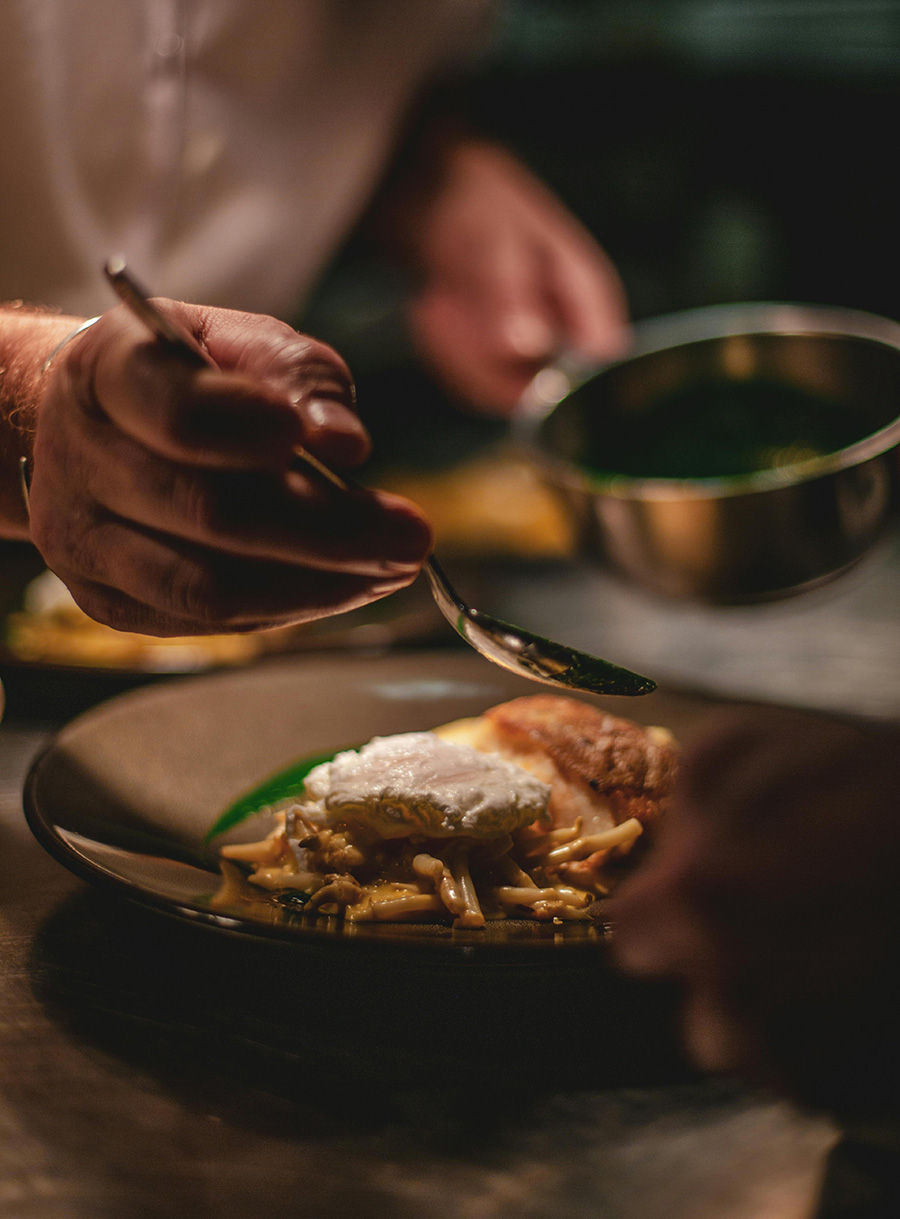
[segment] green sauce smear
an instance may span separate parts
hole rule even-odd
[[[207,842],[239,824],[279,801],[303,793],[305,777],[318,765],[331,761],[340,749],[295,761],[242,796],[222,812],[205,836]]]

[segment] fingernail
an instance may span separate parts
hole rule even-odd
[[[396,592],[410,584],[409,573],[408,571],[403,578],[380,580],[371,584],[370,589],[373,595],[382,596]]]
[[[310,427],[325,430],[336,428],[344,430],[350,427],[361,430],[362,426],[358,419],[348,406],[343,403],[327,399],[314,398],[302,404],[302,409],[305,420]]]

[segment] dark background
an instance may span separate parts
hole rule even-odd
[[[467,93],[470,114],[485,131],[504,140],[550,183],[608,251],[624,279],[634,319],[694,306],[748,300],[782,300],[860,308],[900,318],[897,166],[900,131],[900,3],[885,0],[519,0],[507,4]],[[384,268],[353,241],[334,265],[300,324],[336,345],[347,355],[364,389],[360,405],[381,444],[410,447],[425,462],[454,456],[473,437],[489,437],[497,430],[486,424],[448,426],[457,443],[433,440],[442,409],[440,395],[414,375],[398,309],[398,285]],[[414,399],[410,417],[396,405]]]

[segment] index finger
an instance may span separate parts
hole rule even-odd
[[[296,406],[285,391],[240,373],[193,366],[150,336],[144,326],[121,306],[108,312],[85,336],[60,369],[87,418],[101,416],[156,454],[187,464],[223,468],[265,468],[286,466],[294,447],[304,442],[304,425]]]

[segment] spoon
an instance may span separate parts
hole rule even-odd
[[[549,685],[589,691],[597,694],[634,696],[650,693],[657,687],[655,682],[610,662],[545,638],[481,612],[464,602],[453,587],[433,554],[425,563],[423,568],[436,604],[447,621],[468,644],[489,660],[517,674]],[[176,325],[159,310],[128,270],[124,258],[117,256],[104,263],[104,274],[121,301],[170,349],[195,363],[216,367],[210,356],[187,331]],[[363,488],[337,474],[305,449],[297,447],[294,453],[295,465],[324,478],[343,493],[359,493]]]

